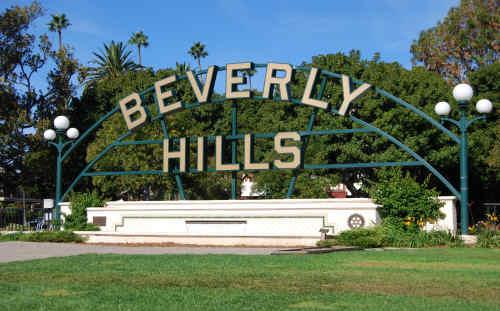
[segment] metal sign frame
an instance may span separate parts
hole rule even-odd
[[[352,163],[314,164],[303,164],[303,170],[325,169],[366,168],[398,166],[423,166],[431,172],[458,200],[462,201],[462,209],[464,204],[462,198],[467,198],[467,188],[458,190],[433,166],[409,147],[385,131],[351,114],[339,113],[338,109],[330,106],[326,111],[334,115],[341,114],[361,127],[348,129],[314,130],[314,125],[320,108],[312,108],[306,129],[298,132],[302,139],[301,151],[304,152],[307,148],[309,136],[320,135],[330,135],[356,133],[375,133],[389,141],[411,156],[415,161]],[[95,164],[104,156],[113,149],[128,145],[163,144],[163,140],[124,141],[136,130],[129,130],[122,134],[106,147],[93,159],[84,168],[63,193],[62,190],[62,164],[81,142],[83,141],[103,123],[116,113],[120,113],[120,105],[118,104],[85,131],[77,140],[70,142],[64,142],[60,140],[52,144],[56,146],[58,151],[57,164],[55,219],[60,219],[60,210],[59,203],[65,199],[79,181],[84,177],[101,176],[166,174],[161,170],[129,171],[91,171]],[[459,137],[445,127],[441,123],[414,106],[399,98],[373,85],[372,91],[417,115],[441,131],[458,144],[462,145],[463,137]],[[232,163],[237,163],[237,142],[245,137],[238,132],[238,122],[237,118],[238,108],[237,100],[231,99],[231,133],[223,138],[231,142],[231,155]],[[315,98],[319,100],[324,98],[324,91],[328,80],[335,79],[342,79],[342,75],[325,70],[313,68],[318,71],[318,79],[320,86]],[[149,122],[160,122],[165,140],[171,138],[168,132],[168,125],[163,114],[150,118]],[[181,173],[173,171],[180,199],[186,199],[183,186]],[[299,170],[295,170],[289,184],[286,198],[292,198]],[[231,199],[236,199],[237,191],[237,171],[233,171],[231,178]],[[152,86],[139,93],[143,101],[148,94],[154,93],[156,87]],[[198,102],[182,104],[182,109],[195,109],[202,105]],[[224,97],[215,99],[202,104],[224,104],[228,99]],[[277,133],[262,133],[255,134],[255,138],[271,138]],[[297,66],[292,69],[298,72],[310,72],[312,67]],[[252,96],[253,100],[268,100],[281,101],[281,98],[264,98],[260,96]],[[297,105],[304,105],[299,98],[289,98],[288,102]],[[360,86],[365,83],[357,79],[349,78],[353,86]],[[196,78],[206,74],[209,70],[202,70],[195,73]],[[251,64],[257,68],[265,68],[268,64]],[[177,76],[177,81],[187,80],[187,75]],[[227,70],[225,66],[215,67],[218,72]],[[196,169],[189,169],[188,173],[197,173]],[[459,156],[468,156],[461,152]],[[215,137],[208,136],[209,141]],[[215,171],[208,168],[208,172]]]

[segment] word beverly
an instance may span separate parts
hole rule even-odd
[[[291,101],[289,86],[295,71],[290,64],[268,63],[267,65],[262,95],[263,99],[270,99],[274,92],[274,88],[278,87],[281,101]],[[226,64],[226,76],[225,95],[226,99],[237,99],[252,98],[252,90],[240,90],[239,87],[248,83],[242,73],[254,69],[254,64],[250,62]],[[156,82],[154,86],[159,114],[169,114],[182,108],[184,104],[175,97],[173,86],[178,79],[177,75],[172,75]],[[144,124],[148,119],[148,114],[142,104],[142,100],[139,94],[134,92],[118,102],[128,129],[132,130]],[[289,162],[283,162],[279,160],[274,160],[274,167],[279,168],[285,168],[294,169],[299,167],[302,161],[299,148],[295,146],[282,146],[282,140],[289,139],[300,142],[300,135],[296,132],[281,132],[274,137],[275,151],[279,154],[293,154],[293,160]],[[197,100],[200,104],[210,102],[219,68],[215,66],[210,66],[207,71],[205,84],[203,85],[192,71],[188,71],[186,75]],[[310,98],[320,73],[317,68],[311,67],[301,101],[302,104],[317,108],[328,109],[330,104],[325,100]],[[186,139],[182,137],[179,141],[179,151],[171,151],[169,139],[164,141],[164,171],[169,173],[169,162],[173,159],[179,159],[179,171],[185,172],[188,160],[186,154]],[[342,74],[343,101],[338,111],[339,115],[345,115],[352,101],[356,99],[372,86],[366,82],[351,92],[351,82],[348,76]],[[243,169],[254,170],[269,170],[269,163],[253,163],[253,154],[252,149],[253,137],[248,133],[245,137],[245,160]],[[222,146],[223,140],[222,136],[216,136],[216,171],[232,171],[240,169],[240,163],[222,164]],[[197,171],[205,171],[205,140],[199,136],[198,141]]]
[[[279,87],[280,96],[282,101],[290,101],[289,84],[295,71],[290,64],[269,63],[267,66],[262,97],[269,100],[275,87]],[[246,84],[246,78],[237,74],[254,69],[254,64],[250,62],[227,64],[226,69],[226,99],[236,99],[251,98],[253,93],[249,90],[238,90],[239,86]],[[182,108],[182,102],[176,99],[172,86],[178,79],[175,74],[158,81],[154,84],[159,114],[168,114]],[[135,92],[119,101],[119,105],[129,131],[145,123],[148,117],[139,94]],[[217,66],[210,66],[207,71],[205,84],[203,86],[192,71],[188,71],[186,74],[193,91],[199,103],[205,103],[210,101],[218,71]],[[339,115],[345,115],[351,102],[357,98],[370,88],[370,84],[365,83],[352,92],[350,87],[351,83],[349,76],[342,75],[343,101],[338,111]],[[313,66],[310,71],[301,101],[305,105],[328,110],[329,102],[311,98],[319,70]],[[282,73],[282,77],[278,77],[278,72]]]

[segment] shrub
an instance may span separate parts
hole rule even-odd
[[[98,230],[97,226],[87,223],[87,215],[86,211],[88,207],[99,207],[103,206],[103,201],[94,193],[76,193],[71,196],[70,200],[71,206],[71,215],[66,216],[64,225],[65,229],[72,230],[80,230],[84,231],[93,230]]]
[[[2,234],[0,234],[0,241],[15,241],[19,240],[19,236],[22,234],[17,232],[16,233]]]
[[[463,242],[459,237],[455,236],[448,232],[444,231],[433,231],[429,232],[423,231],[407,231],[393,230],[393,228],[384,227],[384,246],[398,247],[417,248],[428,247],[443,246],[456,247],[463,246]]]
[[[421,231],[410,231],[402,229],[399,227],[386,224],[370,228],[360,228],[342,232],[337,236],[332,239],[318,242],[317,246],[328,247],[334,245],[341,245],[356,246],[364,248],[387,247],[395,247],[416,248],[442,246],[455,247],[463,246],[463,242],[459,237],[455,236],[448,232],[444,231],[433,231],[429,232]]]
[[[318,241],[316,244],[319,247],[331,247],[335,245],[337,245],[337,241],[333,238],[329,238],[327,239]]]
[[[444,216],[440,210],[444,203],[439,201],[438,196],[438,192],[434,189],[428,188],[428,179],[423,183],[419,183],[407,173],[404,176],[401,170],[391,170],[380,173],[381,181],[370,187],[368,191],[375,203],[380,205],[378,211],[382,219],[390,219],[392,224],[399,223],[405,225],[406,229],[413,231],[418,231],[424,226],[426,222],[432,222]]]
[[[375,227],[371,228],[359,228],[341,232],[335,239],[337,244],[344,245],[356,246],[364,248],[372,248],[379,247],[383,246],[384,237],[382,231],[380,227]]]
[[[79,243],[85,241],[82,237],[70,231],[47,231],[43,232],[19,233],[1,235],[0,238],[1,241],[18,241],[41,242],[75,242]]]
[[[477,236],[477,240],[476,247],[485,248],[500,248],[500,236],[497,232],[496,230],[489,230],[485,229],[478,232],[480,233]]]

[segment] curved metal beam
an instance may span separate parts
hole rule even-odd
[[[460,194],[443,175],[424,159],[410,148],[386,132],[356,117],[349,115],[348,117],[354,122],[363,126],[363,127],[372,131],[387,139],[409,154],[436,176],[452,193],[460,199]],[[427,121],[447,135],[453,140],[458,143],[459,139],[454,133],[450,131],[441,124],[421,110],[401,99],[375,86],[374,91],[378,94],[389,99],[415,113]],[[61,201],[71,191],[79,180],[85,176],[91,176],[88,170],[109,151],[133,132],[129,131],[123,134],[112,143],[105,148],[90,162],[87,165],[73,181],[61,198]],[[67,151],[62,155],[62,160],[68,157],[71,152],[92,132],[102,123],[119,110],[119,106],[117,105],[82,134],[80,138],[71,144]],[[341,79],[342,75],[324,70],[320,70],[322,76]],[[161,120],[164,136],[168,137],[168,133],[163,116],[159,115],[151,120],[154,121]],[[199,102],[190,104],[183,104],[183,109],[193,109],[200,106]],[[220,104],[225,103],[226,98],[218,98],[210,102],[212,104]],[[139,93],[142,96],[149,92],[155,91],[153,86],[152,86]],[[311,67],[302,66],[298,66],[294,69],[302,71],[309,71]],[[303,105],[298,99],[291,99],[290,102],[297,105]],[[352,82],[359,85],[365,82],[351,78]],[[265,68],[267,64],[255,64],[255,68]],[[205,74],[207,70],[196,71],[196,75]],[[226,66],[220,66],[217,71],[224,71]],[[178,80],[184,80],[187,76],[181,75]],[[331,109],[330,113],[338,113],[335,109]],[[263,100],[257,96],[253,98],[257,100]],[[179,177],[175,181],[180,182]]]

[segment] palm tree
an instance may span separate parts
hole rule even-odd
[[[184,63],[186,62],[180,63],[176,62],[176,73],[182,75],[184,75],[188,70],[189,72],[190,68],[189,64]]]
[[[67,19],[65,14],[58,14],[54,15],[51,15],[52,19],[48,24],[49,28],[49,31],[58,33],[59,45],[59,49],[60,51],[63,47],[62,42],[62,30],[70,26],[69,20]]]
[[[208,52],[205,49],[205,45],[200,42],[196,42],[190,49],[188,52],[197,62],[199,69],[200,71],[201,69],[201,58],[208,56]]]
[[[130,57],[131,51],[127,50],[127,46],[122,42],[110,41],[112,42],[108,45],[104,43],[104,49],[99,52],[92,52],[95,57],[91,63],[96,64],[96,67],[90,67],[88,70],[88,77],[87,82],[99,80],[105,78],[114,78],[126,72],[136,70],[141,67],[135,63]]]
[[[145,35],[143,31],[139,31],[137,32],[132,34],[132,35],[128,42],[132,45],[136,45],[138,50],[138,63],[141,67],[142,66],[141,47],[147,47],[149,44],[147,35]]]

